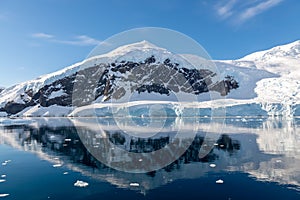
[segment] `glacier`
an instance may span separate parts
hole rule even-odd
[[[224,77],[230,74],[239,84],[239,88],[230,91],[225,98],[220,97],[211,91],[212,94],[202,94],[198,96],[198,101],[193,104],[163,101],[161,104],[166,111],[168,116],[178,116],[195,114],[194,110],[190,113],[191,107],[198,109],[197,116],[211,116],[212,110],[220,108],[226,109],[226,115],[231,116],[278,116],[291,117],[300,115],[300,41],[296,41],[285,45],[282,45],[266,50],[256,52],[236,60],[220,60],[206,61],[215,65],[219,77]],[[92,57],[53,73],[41,76],[37,79],[28,81],[11,87],[6,88],[0,92],[0,117],[5,117],[12,114],[6,112],[3,108],[9,103],[13,102],[18,105],[22,105],[30,101],[33,94],[38,93],[41,88],[48,87],[51,92],[47,98],[51,99],[68,96],[62,88],[61,84],[52,84],[72,76],[80,70],[100,63],[117,62],[121,62],[127,60],[139,62],[148,58],[154,55],[157,63],[163,63],[165,59],[169,59],[180,65],[190,68],[197,63],[203,63],[204,59],[194,55],[174,55],[167,50],[156,46],[146,41],[142,41],[138,43],[125,45],[105,54]],[[43,106],[39,104],[33,104],[23,109],[17,113],[12,116],[26,116],[30,117],[41,116],[54,117],[65,116],[111,116],[111,105],[106,104],[102,104],[101,100],[95,100],[94,105],[78,107],[73,107],[70,105],[57,105]],[[149,110],[145,109],[141,109],[141,104],[137,105],[140,99],[136,97],[136,101],[129,106],[131,115],[140,117],[149,115]],[[153,99],[142,103],[151,105],[159,103],[160,97],[158,96]],[[114,106],[120,114],[124,105]]]

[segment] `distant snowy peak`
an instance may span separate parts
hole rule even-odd
[[[85,60],[85,63],[109,63],[127,61],[136,62],[140,62],[145,60],[150,57],[155,57],[155,63],[162,63],[167,59],[174,63],[178,63],[179,66],[191,69],[196,68],[181,55],[171,52],[164,48],[159,47],[145,40],[143,41],[126,45],[121,46],[107,53],[100,55],[91,57]]]
[[[146,51],[151,49],[152,50],[156,49],[156,50],[168,52],[166,49],[159,47],[145,40],[143,40],[143,41],[126,45],[119,47],[109,53],[112,54],[125,54],[131,51],[142,50],[142,51]]]
[[[244,57],[240,59],[234,60],[230,60],[218,61],[224,63],[236,66],[264,70],[272,73],[275,75],[286,78],[291,78],[296,80],[300,80],[300,40],[285,45],[277,46],[268,50],[261,51],[253,53]]]
[[[287,44],[274,47],[268,50],[260,51],[250,54],[238,60],[251,61],[260,61],[270,59],[276,57],[283,57],[288,58],[286,57],[293,58],[300,58],[300,40],[297,40],[297,41]]]

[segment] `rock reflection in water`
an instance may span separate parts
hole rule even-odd
[[[166,129],[163,134],[157,135],[150,138],[139,138],[131,136],[121,131],[116,127],[112,125],[106,125],[111,123],[107,120],[101,124],[97,124],[97,129],[89,128],[82,126],[75,127],[72,121],[65,119],[64,123],[57,121],[51,124],[43,122],[41,118],[39,122],[37,119],[35,124],[29,125],[5,127],[0,133],[1,141],[16,148],[23,149],[34,152],[43,159],[55,164],[58,160],[70,169],[99,180],[104,180],[122,188],[128,188],[144,192],[149,190],[179,179],[198,178],[210,172],[231,171],[238,171],[245,172],[258,180],[265,181],[271,181],[288,185],[300,186],[300,175],[299,168],[300,162],[299,145],[299,127],[295,121],[271,120],[265,120],[262,124],[260,119],[248,119],[241,122],[241,126],[234,125],[230,119],[224,128],[222,135],[218,135],[218,139],[215,143],[214,148],[210,150],[206,156],[202,158],[198,156],[200,147],[203,145],[205,134],[211,125],[207,121],[201,122],[201,126],[191,144],[183,154],[176,160],[170,164],[159,170],[138,174],[132,174],[112,169],[95,159],[82,143],[82,138],[78,135],[82,133],[90,140],[93,141],[93,137],[88,136],[96,135],[95,130],[102,129],[109,141],[117,146],[129,152],[142,153],[148,153],[165,147],[174,137],[174,132],[170,129]],[[250,124],[255,124],[255,120],[259,121],[262,125],[253,127]],[[131,187],[129,183],[139,183],[139,187]],[[216,168],[209,168],[210,163],[216,163]],[[188,130],[192,127],[182,126]],[[98,143],[94,139],[94,144]],[[212,132],[208,134],[217,134]]]

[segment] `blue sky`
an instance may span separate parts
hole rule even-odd
[[[300,0],[253,0],[249,1],[243,0],[153,0],[149,1],[143,0],[49,0],[0,0],[0,86],[9,86],[23,81],[32,79],[44,74],[55,71],[84,59],[98,43],[113,35],[133,28],[146,27],[160,27],[172,29],[190,36],[202,45],[213,59],[236,59],[244,56],[252,52],[291,42],[300,39]]]

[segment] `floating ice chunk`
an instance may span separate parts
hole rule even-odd
[[[7,160],[3,162],[2,165],[4,166],[8,164],[10,161],[11,163],[11,160]]]
[[[3,179],[0,179],[0,183],[5,182],[7,180]]]
[[[1,178],[5,178],[6,176],[7,175],[3,174],[2,173]]]
[[[5,197],[11,195],[9,194],[0,194],[0,197]]]
[[[215,168],[216,166],[216,164],[213,164],[213,163],[209,165],[211,168]]]
[[[139,183],[130,183],[130,186],[134,187],[138,187],[139,185]]]
[[[220,179],[215,182],[218,184],[223,184],[224,182],[224,181]]]
[[[63,165],[61,164],[54,164],[53,166],[54,168],[61,167]]]
[[[242,118],[241,120],[242,122],[246,122],[248,121],[244,118]]]
[[[87,187],[89,184],[88,183],[83,181],[77,180],[74,184],[74,186],[79,187]]]

